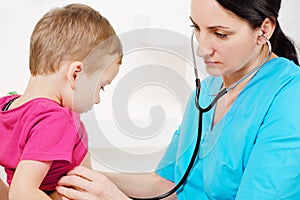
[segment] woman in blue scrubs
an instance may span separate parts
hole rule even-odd
[[[203,115],[201,147],[188,179],[171,199],[189,200],[194,199],[236,199],[240,200],[275,199],[300,199],[300,70],[296,51],[294,45],[283,33],[278,22],[278,15],[281,4],[281,0],[192,0],[191,9],[191,18],[195,31],[195,37],[198,43],[197,55],[202,57],[207,71],[211,76],[202,81],[202,87],[199,101],[203,108],[210,103],[215,94],[223,88],[231,86],[262,63],[267,56],[268,61],[257,71],[246,78],[221,98],[211,110]],[[70,175],[61,179],[60,184],[64,186],[74,186],[80,190],[58,186],[58,191],[71,199],[85,199],[84,195],[90,195],[96,199],[128,199],[125,195],[137,197],[154,196],[164,192],[179,182],[187,168],[194,149],[198,126],[198,111],[194,103],[195,93],[193,93],[187,106],[181,126],[175,133],[171,142],[155,173],[137,174],[100,174],[81,167],[73,170]],[[269,58],[266,38],[270,40],[272,47],[272,51]]]

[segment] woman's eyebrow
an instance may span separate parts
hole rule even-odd
[[[229,27],[218,25],[214,26],[206,27],[210,30],[219,29],[230,29],[230,27]],[[194,25],[198,26],[197,23],[194,22],[191,16],[189,17],[191,21]]]
[[[191,21],[194,25],[197,25],[193,20],[191,16],[189,17]]]
[[[223,26],[217,25],[218,26],[212,26],[207,28],[211,30],[214,29],[230,29],[230,27]]]

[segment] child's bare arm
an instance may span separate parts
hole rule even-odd
[[[0,181],[0,199],[3,200],[8,200],[8,187],[2,180],[1,178]]]
[[[85,157],[83,161],[82,161],[80,165],[90,169],[92,169],[92,166],[89,152],[88,152]]]
[[[39,188],[50,167],[51,163],[52,162],[43,162],[28,160],[22,160],[18,165],[13,178],[12,181],[9,191],[9,199],[12,200],[16,200],[20,199],[25,200],[51,200],[51,198],[42,191]]]

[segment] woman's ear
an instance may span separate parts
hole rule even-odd
[[[70,63],[66,72],[66,77],[72,89],[75,89],[75,84],[78,78],[79,74],[79,73],[83,71],[82,66],[83,65],[82,62],[78,61],[76,61],[71,63]]]
[[[265,44],[266,42],[266,37],[269,40],[271,38],[276,27],[276,22],[274,18],[274,21],[268,18],[266,18],[263,22],[261,26],[258,30],[258,44]]]

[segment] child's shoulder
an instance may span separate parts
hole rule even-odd
[[[61,106],[59,103],[53,100],[48,98],[39,97],[30,100],[11,110],[9,114],[12,115],[21,115],[27,118],[36,119],[36,120],[40,118],[48,118],[65,119],[67,118],[72,121],[80,122],[80,115],[77,113],[71,110],[70,108]],[[10,101],[17,98],[21,96],[22,95],[14,94],[13,95],[9,95],[1,97],[0,100],[0,108],[2,108],[6,106]]]
[[[13,95],[7,95],[0,98],[0,105],[6,104],[13,99],[14,99],[20,96],[21,95],[15,94],[11,94]]]
[[[34,99],[30,102],[28,102],[28,107],[34,110],[35,115],[47,116],[48,117],[64,120],[63,119],[69,119],[70,121],[74,123],[74,121],[76,122],[80,122],[80,115],[72,110],[71,108],[61,106],[59,103],[53,100],[45,98],[38,98]]]
[[[61,106],[59,103],[51,99],[45,98],[36,98],[31,100],[24,104],[28,104],[23,106],[25,106],[35,110],[35,112],[42,113],[61,113],[61,115],[71,116],[74,115],[71,109],[66,107]]]

